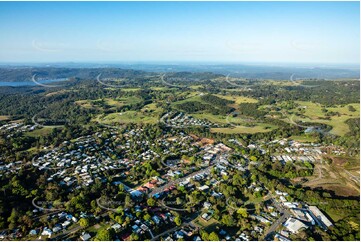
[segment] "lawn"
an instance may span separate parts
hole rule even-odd
[[[34,137],[45,136],[51,133],[53,128],[60,128],[63,126],[44,126],[43,128],[34,130],[34,131],[27,132],[25,133],[27,136]]]
[[[227,128],[213,128],[212,127],[211,132],[216,133],[235,134],[238,133],[247,133],[251,134],[258,133],[269,132],[277,128],[277,126],[271,124],[263,123],[255,123],[255,126],[251,127],[243,126],[239,126]]]
[[[201,218],[201,216],[198,216],[197,218],[193,220],[194,223],[200,225],[200,227],[204,228],[205,229],[209,232],[209,233],[213,231],[212,229],[213,229],[218,225],[219,225],[218,221],[213,218],[211,218],[211,219],[207,221]]]

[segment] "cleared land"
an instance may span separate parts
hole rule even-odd
[[[359,177],[359,164],[355,159],[347,157],[340,157],[330,156],[334,161],[330,164],[324,164],[316,163],[313,176],[307,178],[310,180],[302,185],[307,186],[314,188],[321,187],[324,189],[334,191],[337,195],[344,196],[359,196],[359,182],[354,180],[352,176]],[[346,166],[352,162],[352,168],[350,169]]]
[[[0,121],[3,121],[11,119],[10,118],[10,116],[2,115],[0,115]]]
[[[104,117],[97,117],[96,121],[104,124],[123,123],[157,123],[159,119],[157,115],[155,114],[149,115],[149,113],[146,113],[134,111],[125,111],[127,112],[119,113],[114,113],[107,115]]]
[[[310,142],[308,143],[316,142],[317,140],[316,138],[311,135],[306,135],[307,134],[303,135],[299,135],[299,136],[294,135],[290,137],[290,139],[300,142]]]
[[[215,132],[222,133],[230,134],[239,133],[248,133],[252,134],[254,133],[269,132],[277,128],[277,126],[271,124],[261,123],[255,123],[255,126],[251,127],[243,126],[239,126],[227,128],[213,128],[212,127],[211,132],[217,133]]]
[[[257,99],[241,96],[226,95],[222,95],[216,94],[214,95],[224,99],[230,100],[235,102],[235,104],[246,103],[257,103],[258,101]]]
[[[299,106],[296,108],[287,111],[285,110],[278,112],[281,115],[274,115],[273,118],[277,118],[281,119],[282,115],[286,115],[286,118],[282,118],[283,121],[291,123],[298,122],[306,122],[319,123],[328,125],[332,127],[330,133],[335,134],[340,136],[344,136],[349,130],[349,126],[344,122],[349,119],[356,118],[360,117],[360,103],[351,103],[343,106],[339,105],[332,107],[328,107],[324,108],[330,113],[331,112],[336,113],[331,116],[326,116],[327,112],[322,111],[324,109],[321,104],[317,103],[301,101],[295,101]],[[259,108],[263,109],[271,107],[270,105],[265,105]],[[351,105],[355,110],[354,112],[350,111],[348,107]],[[300,108],[303,111],[299,111]],[[301,112],[303,113],[301,118]]]
[[[91,109],[101,109],[105,106],[116,107],[118,108],[127,105],[134,104],[138,103],[142,101],[140,98],[136,97],[126,97],[122,98],[115,98],[117,99],[106,98],[103,100],[99,99],[95,100],[81,100],[74,102],[84,108]]]
[[[54,127],[55,128],[60,128],[63,126],[45,126],[40,129],[36,129],[33,131],[24,133],[28,136],[33,137],[45,136],[51,133]]]

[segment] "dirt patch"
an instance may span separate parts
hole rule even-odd
[[[341,166],[345,165],[346,162],[347,164],[348,160],[346,158],[338,157],[330,157],[332,160],[332,164],[337,166]]]
[[[321,188],[328,190],[334,191],[336,195],[348,197],[349,196],[359,196],[360,192],[354,189],[354,188],[347,185],[346,186],[338,184],[326,184],[321,186],[323,187]]]
[[[331,166],[323,164],[316,164],[313,176],[306,178],[310,180],[302,185],[312,188],[321,188],[327,190],[333,191],[336,195],[343,196],[359,196],[360,192],[355,185],[350,183],[349,177],[342,172],[345,169],[340,169],[333,165]]]
[[[201,147],[206,146],[204,145],[213,144],[215,142],[214,139],[202,138],[198,143]]]

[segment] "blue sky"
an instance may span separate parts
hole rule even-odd
[[[64,61],[85,62],[110,62],[123,61],[127,62],[148,61],[238,62],[317,63],[359,63],[360,21],[359,2],[0,2],[0,62],[60,62]]]

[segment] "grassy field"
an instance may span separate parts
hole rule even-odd
[[[133,111],[125,111],[127,112],[119,113],[114,113],[107,115],[106,116],[102,118],[99,117],[95,120],[97,121],[104,124],[122,123],[126,124],[127,123],[151,123],[153,124],[158,122],[158,117],[156,116],[158,115],[141,112]]]
[[[141,88],[123,88],[120,90],[127,92],[133,92],[141,90]]]
[[[155,103],[151,103],[151,104],[146,105],[140,110],[143,112],[149,112],[159,114],[161,113],[163,109],[160,107],[156,107],[156,104]]]
[[[344,122],[349,119],[356,118],[360,117],[360,103],[353,103],[343,106],[339,105],[334,107],[327,107],[328,112],[332,112],[339,113],[339,115],[330,116],[328,120],[326,114],[326,113],[322,111],[323,108],[321,104],[317,103],[302,101],[295,101],[299,106],[296,108],[292,109],[287,112],[284,110],[281,112],[274,112],[275,115],[268,115],[279,119],[280,119],[286,122],[293,123],[306,122],[319,123],[328,125],[332,127],[330,133],[335,134],[340,136],[344,136],[349,130],[349,126]],[[262,110],[273,107],[270,105],[264,105],[258,108]],[[348,106],[351,105],[357,110],[354,112],[349,111]],[[302,111],[302,115],[306,117],[302,117],[298,114],[300,114],[299,107]],[[281,119],[282,114],[287,115]]]
[[[2,115],[0,115],[0,121],[9,120],[10,116]]]
[[[112,107],[121,107],[125,105],[131,104],[135,104],[141,102],[141,99],[137,97],[126,97],[122,98],[118,98],[114,99],[110,98],[105,98],[103,103]],[[99,99],[97,100],[81,100],[74,102],[77,104],[83,107],[84,108],[86,108],[91,109],[89,108],[97,109],[101,108],[101,104],[96,103],[102,100]]]
[[[203,87],[203,85],[192,85],[190,86],[189,87],[189,88],[197,90],[198,89]]]
[[[339,112],[341,116],[332,116],[330,120],[325,120],[325,113],[322,112],[322,108],[320,104],[309,102],[300,102],[299,100],[298,104],[305,107],[305,114],[303,114],[309,118],[303,119],[294,118],[294,121],[299,121],[314,122],[321,123],[329,125],[333,127],[331,133],[338,135],[343,136],[349,131],[349,126],[344,122],[351,118],[360,118],[360,103],[354,103],[347,105],[343,106],[339,106],[332,108],[325,108],[328,110],[334,112]],[[352,105],[356,110],[354,113],[348,110],[348,105]]]
[[[43,128],[34,130],[35,131],[27,132],[26,131],[25,135],[32,137],[44,136],[50,134],[52,132],[53,128],[60,128],[63,126],[44,126]]]
[[[176,105],[192,101],[195,101],[200,102],[204,104],[208,104],[202,100],[200,94],[196,92],[191,92],[193,93],[190,93],[186,99],[172,103],[172,106],[175,107]]]
[[[235,134],[236,133],[247,133],[251,134],[265,132],[269,132],[277,128],[277,126],[271,124],[261,123],[255,123],[255,126],[251,127],[243,126],[239,126],[227,128],[213,128],[212,127],[211,132],[216,133]]]
[[[150,87],[151,90],[160,91],[168,90],[171,88],[169,87]]]
[[[226,124],[226,116],[220,115],[216,115],[208,113],[199,113],[195,114],[191,114],[191,116],[192,116],[199,119],[206,119],[213,123]]]
[[[312,142],[316,142],[316,138],[311,136],[312,135],[308,135],[304,134],[306,135],[297,135],[299,136],[294,135],[289,138],[290,139],[300,142],[306,142],[304,143],[308,142],[310,143]]]
[[[214,95],[224,99],[230,100],[235,102],[235,104],[246,103],[257,103],[258,101],[257,99],[241,96],[226,95],[222,95],[216,94]]]

